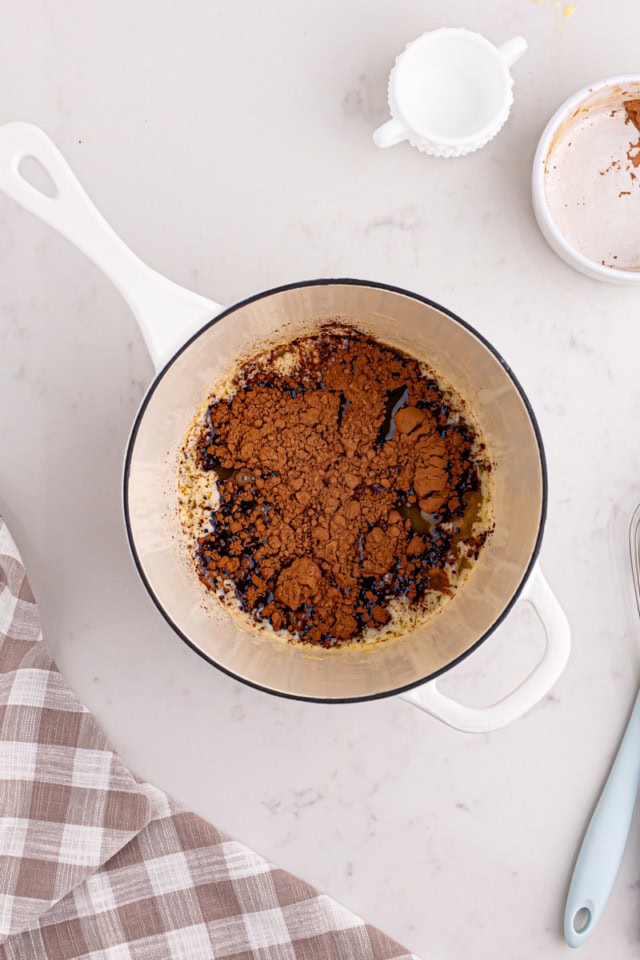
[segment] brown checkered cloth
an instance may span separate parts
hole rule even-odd
[[[306,883],[273,866],[241,844],[227,838],[202,819],[180,807],[157,788],[136,778],[115,754],[98,723],[68,688],[42,641],[37,608],[15,544],[0,517],[0,960],[213,960],[409,960],[411,953]]]

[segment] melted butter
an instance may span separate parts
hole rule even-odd
[[[433,514],[428,514],[419,507],[417,503],[401,505],[397,508],[402,517],[409,520],[414,533],[424,535],[430,535],[434,532],[437,522]]]

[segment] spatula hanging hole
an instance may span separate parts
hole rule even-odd
[[[18,171],[21,177],[34,188],[49,198],[54,199],[58,196],[58,190],[55,184],[43,166],[35,157],[27,156],[22,159],[18,167]]]
[[[580,934],[586,932],[591,920],[591,913],[585,906],[577,911],[573,919],[573,928],[575,932]]]

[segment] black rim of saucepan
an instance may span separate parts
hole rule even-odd
[[[127,536],[133,559],[141,579],[154,603],[164,618],[183,641],[206,661],[230,677],[255,689],[287,699],[328,704],[353,703],[394,696],[415,688],[447,672],[474,652],[501,624],[513,608],[528,578],[539,553],[547,515],[548,481],[546,459],[540,430],[531,405],[520,383],[509,366],[492,344],[470,325],[451,311],[423,296],[394,285],[350,278],[338,278],[301,281],[275,287],[244,299],[225,309],[191,336],[158,373],[147,390],[136,416],[129,439],[124,466],[123,506]],[[325,285],[350,285],[385,290],[405,296],[425,304],[441,312],[467,330],[489,350],[506,372],[520,396],[529,416],[537,442],[540,457],[542,478],[542,497],[540,521],[534,548],[527,567],[515,592],[501,613],[485,633],[469,648],[445,666],[422,678],[397,688],[360,696],[333,698],[305,696],[273,689],[239,676],[210,657],[191,641],[173,620],[156,595],[147,578],[137,551],[132,532],[128,496],[128,487],[132,456],[138,431],[148,405],[162,379],[177,359],[203,332],[248,304],[288,290]]]

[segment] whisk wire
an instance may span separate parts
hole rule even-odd
[[[634,588],[639,615],[640,615],[640,505],[639,503],[634,512],[630,523],[629,538],[630,554]]]

